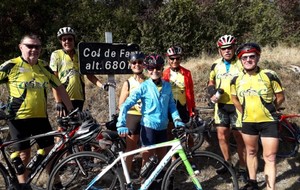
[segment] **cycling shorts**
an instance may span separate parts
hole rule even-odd
[[[186,123],[189,122],[190,119],[189,112],[188,112],[186,104],[185,105],[181,105],[179,101],[176,101],[176,106],[179,114],[182,121],[182,122]],[[169,112],[168,117],[170,122],[174,122],[173,121],[171,114]]]
[[[27,138],[31,136],[46,133],[53,130],[49,122],[48,118],[30,118],[28,119],[11,120],[7,123],[9,124],[9,128],[10,134],[12,139],[22,139]],[[54,137],[52,136],[47,136],[49,137],[44,137],[36,139],[35,139],[40,149],[41,148],[45,148],[54,144]],[[16,151],[24,150],[30,148],[30,141],[26,141],[24,142],[18,143],[14,145],[15,152]]]
[[[143,126],[141,126],[141,138],[140,136],[142,146],[146,146],[153,145],[159,143],[168,141],[167,140],[167,129],[163,130],[156,130]]]
[[[80,112],[81,111],[83,110],[84,102],[83,100],[71,100],[72,104],[74,109],[79,108]]]
[[[140,115],[127,114],[126,119],[126,126],[133,135],[139,135],[140,133],[141,127],[140,123],[142,116]]]
[[[243,122],[242,126],[242,133],[250,135],[259,135],[262,137],[271,137],[278,138],[278,122],[276,121],[272,122],[263,122],[257,123]]]
[[[224,126],[228,128],[231,126],[233,130],[234,129],[239,129],[241,126],[240,122],[238,120],[238,114],[237,114],[235,106],[232,104],[224,104],[218,103],[216,108],[215,115],[215,122],[217,127],[220,126]]]

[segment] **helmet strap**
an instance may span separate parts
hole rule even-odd
[[[156,85],[157,86],[161,85],[162,84],[162,80],[163,79],[159,78],[154,80],[152,78],[152,80]]]

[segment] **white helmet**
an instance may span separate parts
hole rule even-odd
[[[182,55],[182,48],[178,46],[173,46],[169,48],[168,48],[167,52],[167,56],[180,55]]]
[[[231,35],[226,35],[222,36],[218,39],[217,44],[218,48],[233,46],[237,44],[237,41],[235,37]]]
[[[60,40],[62,36],[65,35],[73,35],[75,39],[75,37],[76,35],[74,30],[70,27],[63,27],[62,29],[61,27],[57,33],[57,36]]]

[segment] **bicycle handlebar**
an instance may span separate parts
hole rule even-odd
[[[89,110],[81,111],[79,111],[79,108],[77,108],[71,112],[66,116],[60,117],[57,118],[57,122],[60,126],[64,128],[70,126],[75,126],[79,125],[85,121],[92,119],[93,119]]]

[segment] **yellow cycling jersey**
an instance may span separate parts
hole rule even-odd
[[[140,86],[140,82],[136,80],[132,75],[128,80],[129,90],[129,94],[130,94]],[[137,115],[142,115],[141,112],[141,107],[142,105],[141,100],[138,100],[136,104],[127,112],[128,114]]]
[[[51,85],[54,88],[61,85],[61,83],[48,66],[47,63],[41,60],[38,60],[38,63],[32,66],[20,57],[4,62],[0,67],[0,83],[7,83],[10,98],[9,99],[9,105],[8,109],[9,113],[17,119],[38,118],[47,118],[47,93],[50,89]]]
[[[85,99],[84,88],[84,76],[79,73],[79,66],[78,57],[77,53],[74,54],[73,61],[71,58],[64,50],[60,49],[55,51],[51,54],[50,63],[50,67],[53,71],[58,73],[58,77],[59,79],[64,85],[69,96],[71,100],[83,100]]]
[[[227,72],[226,66],[222,57],[214,62],[211,68],[209,79],[215,81],[215,84],[216,88],[221,88],[225,91],[224,92],[218,101],[218,103],[229,104],[233,104],[230,93],[230,83],[233,77],[237,76],[243,69],[242,65],[239,59],[232,60],[230,64],[229,70]]]
[[[170,84],[171,82],[173,96],[176,101],[179,101],[181,105],[186,105],[186,96],[185,89],[184,76],[180,72],[176,72],[171,70],[170,73]]]
[[[265,122],[274,121],[278,118],[275,117],[276,109],[274,103],[275,93],[283,92],[283,88],[279,79],[277,75],[274,71],[270,70],[264,70],[259,68],[257,72],[254,75],[250,75],[245,72],[243,72],[238,76],[233,79],[231,83],[231,94],[237,96],[241,104],[243,109],[242,122]]]

